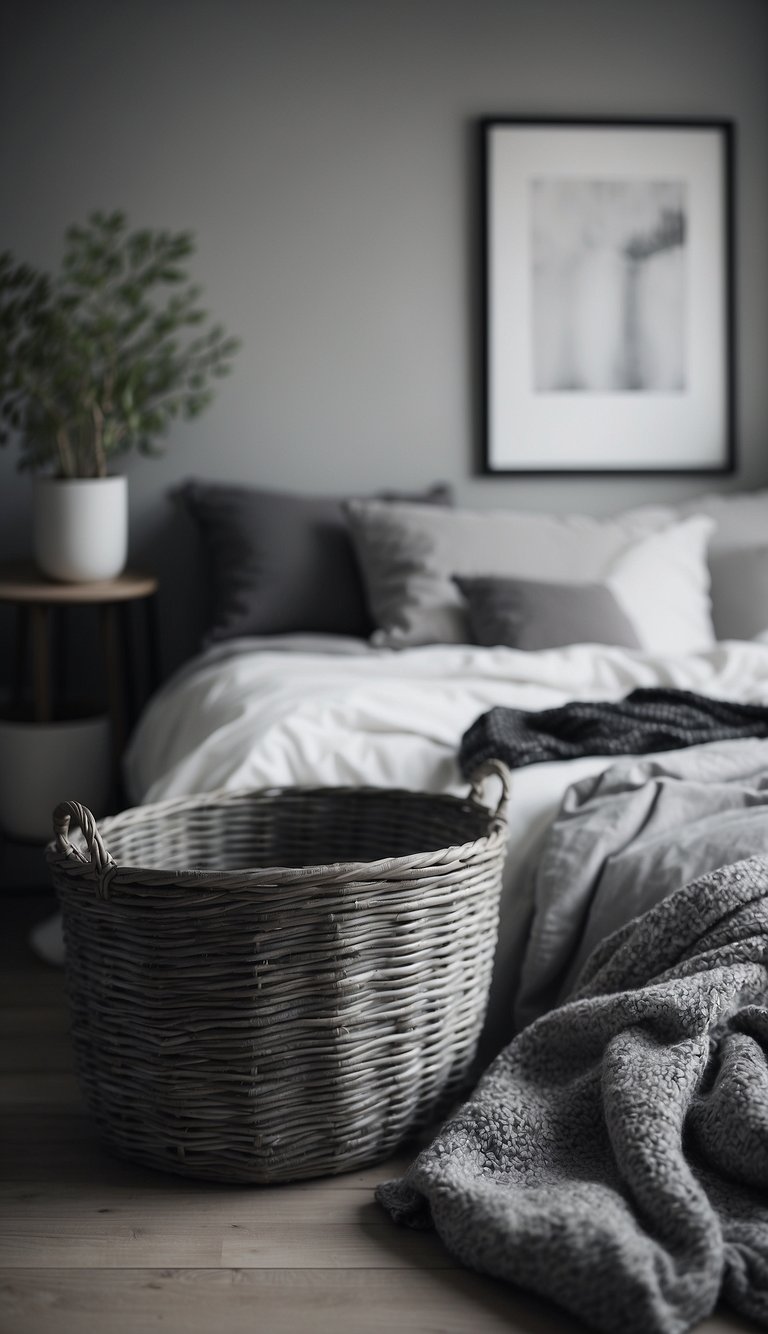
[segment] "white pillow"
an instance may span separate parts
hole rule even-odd
[[[707,563],[707,547],[716,522],[707,516],[695,516],[665,528],[633,543],[615,560],[605,580],[633,626],[643,649],[660,654],[683,654],[707,649],[715,643],[715,637],[711,612],[709,569]]]

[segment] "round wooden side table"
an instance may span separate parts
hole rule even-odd
[[[33,717],[36,722],[50,722],[54,716],[54,694],[63,695],[66,647],[55,643],[51,633],[51,613],[55,610],[89,605],[98,607],[99,613],[107,704],[112,726],[114,756],[117,763],[125,743],[128,723],[134,719],[140,705],[135,666],[135,645],[131,630],[130,608],[139,603],[144,609],[147,692],[155,689],[160,682],[156,611],[157,578],[144,573],[128,570],[113,580],[84,583],[60,583],[46,579],[31,561],[0,562],[0,603],[14,604],[17,610],[16,662],[14,692],[18,704],[24,699],[27,657],[31,656]]]

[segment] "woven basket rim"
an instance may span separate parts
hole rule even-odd
[[[490,854],[507,837],[506,810],[509,792],[505,768],[491,761],[473,781],[493,773],[502,779],[502,798],[495,811],[478,799],[476,786],[465,796],[448,793],[432,793],[408,788],[361,785],[305,785],[216,790],[212,792],[187,795],[131,807],[103,820],[98,831],[91,814],[82,808],[91,820],[101,855],[87,860],[75,848],[65,854],[57,838],[47,845],[45,857],[52,872],[61,871],[68,877],[87,878],[126,888],[140,888],[142,883],[175,885],[202,892],[231,884],[239,890],[301,883],[311,880],[318,884],[385,880],[404,870],[418,871],[460,862],[485,845]],[[151,811],[153,816],[249,802],[276,800],[287,794],[294,797],[397,799],[417,797],[418,801],[464,808],[471,805],[486,821],[486,830],[475,839],[427,851],[365,861],[350,861],[299,866],[243,867],[226,869],[147,867],[115,862],[103,840],[122,823],[137,819]]]
[[[214,886],[225,888],[230,883],[240,891],[278,885],[297,884],[310,880],[319,885],[329,882],[340,883],[346,880],[351,885],[364,880],[386,880],[400,869],[428,870],[437,866],[460,862],[485,843],[491,851],[502,838],[502,832],[493,830],[473,841],[462,844],[449,845],[436,851],[368,861],[328,863],[303,866],[255,867],[246,866],[221,870],[206,868],[171,869],[160,867],[134,866],[121,862],[110,879],[110,885],[139,888],[141,879],[156,885],[167,884],[204,892]],[[77,869],[79,877],[88,876],[90,868],[82,862]],[[61,869],[61,860],[54,861],[54,869]]]

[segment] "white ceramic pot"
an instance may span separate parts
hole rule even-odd
[[[97,817],[106,806],[111,784],[111,732],[109,720],[105,715],[87,719],[43,724],[0,720],[0,827],[11,837],[45,843],[52,837],[52,811],[61,800],[74,799],[86,804]]]
[[[123,475],[105,478],[87,479],[36,478],[35,483],[33,516],[34,524],[34,555],[39,568],[51,578],[66,582],[89,582],[114,578],[124,569],[127,557],[128,527],[127,480]]]

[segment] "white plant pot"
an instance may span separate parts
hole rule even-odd
[[[114,578],[124,569],[127,557],[128,527],[127,479],[123,476],[92,479],[36,478],[34,486],[34,555],[40,569],[51,578],[66,582],[90,582]]]
[[[104,809],[110,793],[111,773],[111,731],[109,719],[104,715],[88,719],[44,724],[0,720],[0,827],[11,837],[45,843],[52,837],[52,811],[61,800],[77,800],[88,806],[97,817]]]

